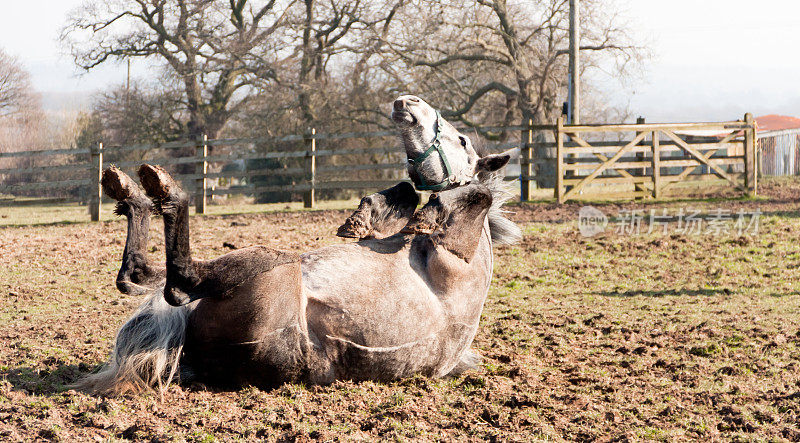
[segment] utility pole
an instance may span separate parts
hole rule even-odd
[[[125,110],[127,114],[130,108],[129,101],[130,103],[130,88],[131,66],[131,60],[129,57],[127,60],[127,74],[126,83],[125,106]]]
[[[580,65],[579,61],[580,39],[580,16],[579,12],[580,6],[580,0],[570,0],[570,16],[569,20],[570,24],[569,47],[569,90],[568,94],[569,110],[568,116],[570,124],[577,125],[580,121]]]

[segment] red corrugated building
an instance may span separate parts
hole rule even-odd
[[[757,128],[757,145],[759,165],[759,169],[763,175],[800,175],[800,127],[800,118],[778,115],[764,115],[756,118]]]

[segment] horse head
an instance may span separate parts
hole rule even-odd
[[[510,155],[506,153],[489,155],[482,157],[477,153],[469,138],[455,129],[440,113],[420,98],[412,95],[404,95],[397,98],[393,103],[392,119],[399,128],[408,160],[408,173],[415,186],[419,190],[442,191],[472,182],[480,173],[486,171],[491,172],[501,168],[509,161]]]

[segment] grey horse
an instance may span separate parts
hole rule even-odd
[[[474,367],[478,356],[470,350],[492,276],[492,243],[513,243],[522,237],[518,227],[505,218],[500,206],[509,197],[496,171],[508,162],[509,154],[479,156],[468,141],[427,104],[412,95],[396,100],[392,117],[399,127],[409,160],[409,173],[417,187],[439,187],[421,209],[414,187],[406,183],[366,197],[339,230],[339,235],[359,238],[356,242],[331,246],[298,255],[259,246],[241,249],[211,260],[194,260],[191,255],[188,220],[189,197],[163,169],[145,164],[138,170],[142,188],[115,167],[104,171],[102,183],[106,193],[118,201],[118,212],[128,218],[128,235],[116,286],[124,293],[146,293],[143,303],[119,330],[110,359],[102,369],[79,382],[78,388],[101,394],[117,394],[165,387],[177,375],[220,386],[254,385],[268,388],[290,380],[323,385],[338,380],[391,380],[419,374],[438,378]],[[149,264],[143,251],[147,241],[147,224],[152,211],[162,213],[165,227],[166,268]]]

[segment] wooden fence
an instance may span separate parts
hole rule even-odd
[[[112,164],[133,175],[136,167],[145,162],[174,169],[170,172],[193,196],[197,213],[205,213],[208,199],[215,195],[247,194],[252,195],[278,192],[302,194],[304,207],[314,208],[318,191],[330,190],[385,189],[405,179],[405,152],[399,144],[396,131],[385,131],[336,134],[318,134],[312,129],[307,134],[273,138],[223,139],[211,140],[203,137],[196,141],[170,142],[156,145],[110,146],[97,145],[90,148],[46,150],[0,153],[0,161],[7,159],[47,159],[51,165],[0,168],[0,178],[12,176],[26,176],[20,182],[0,186],[0,195],[23,192],[75,189],[79,200],[87,203],[92,221],[99,220],[102,196],[100,181],[103,168]],[[226,169],[224,165],[254,161],[273,160],[280,163],[280,167]],[[288,183],[273,185],[257,184],[254,179],[259,177],[285,177]],[[519,145],[515,142],[490,145],[491,150],[509,149]],[[224,178],[229,183],[238,180],[247,184],[220,186],[215,183]],[[137,158],[118,160],[122,154],[132,155]],[[349,146],[340,146],[346,140],[357,141]],[[228,147],[229,152],[219,153],[221,147]],[[360,172],[373,177],[369,178],[358,177]],[[353,144],[371,145],[363,147],[352,147]],[[369,141],[380,140],[377,147]],[[193,148],[194,156],[186,153]],[[325,141],[329,146],[318,146]]]
[[[559,203],[576,198],[623,198],[662,197],[666,191],[680,182],[721,180],[748,195],[754,195],[757,190],[757,167],[755,141],[755,125],[751,114],[746,114],[744,120],[718,123],[587,125],[564,125],[561,118],[552,126],[531,126],[527,135],[527,143],[522,151],[521,191],[523,196],[529,195],[533,180],[546,175],[545,166],[554,166],[554,195]],[[589,189],[590,185],[627,185],[630,189],[609,193],[608,188],[592,194]],[[555,141],[549,142],[543,137],[536,137],[535,131],[552,131]],[[547,152],[548,148],[555,154],[536,159],[536,152]],[[595,141],[586,135],[596,134]],[[534,174],[533,165],[540,170]],[[606,141],[610,137],[618,141]]]
[[[393,131],[323,134],[312,130],[305,134],[275,138],[226,139],[170,142],[161,144],[105,147],[101,144],[88,148],[0,153],[0,179],[6,179],[0,193],[4,194],[71,189],[88,205],[92,220],[99,220],[102,195],[100,179],[103,168],[113,163],[130,174],[143,162],[174,168],[172,173],[194,197],[196,213],[205,213],[208,199],[216,195],[244,194],[253,195],[277,192],[302,194],[305,207],[314,207],[318,190],[384,189],[405,178],[405,155]],[[532,200],[534,184],[545,178],[552,178],[555,198],[561,203],[573,198],[658,198],[677,183],[688,181],[703,182],[718,178],[748,194],[756,193],[755,126],[751,115],[747,114],[744,120],[718,123],[588,125],[568,126],[560,119],[553,125],[527,125],[487,129],[493,131],[519,131],[520,140],[486,146],[495,152],[520,146],[519,173],[505,179],[519,179],[521,201]],[[224,165],[265,160],[276,162],[279,167],[244,167],[229,169]],[[679,134],[702,130],[719,135],[698,140]],[[259,177],[286,177],[287,183],[266,185],[257,181]],[[25,160],[12,167],[3,167],[2,161]],[[49,159],[46,165],[32,166],[35,159]],[[609,189],[628,185],[632,189],[618,192]],[[622,140],[630,134],[630,141],[607,141],[609,136]],[[8,177],[27,177],[9,183]],[[606,190],[594,185],[615,185]],[[366,178],[358,176],[362,171],[371,176]],[[220,180],[228,181],[228,185],[220,186]],[[589,187],[601,191],[590,194]]]

